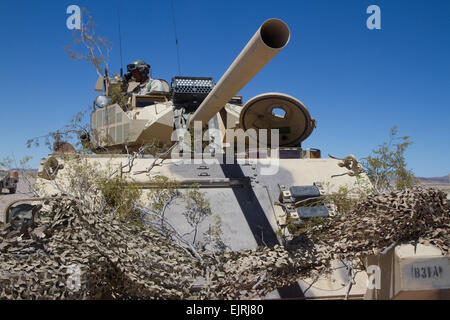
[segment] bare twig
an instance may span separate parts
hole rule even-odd
[[[163,152],[156,155],[155,154],[154,160],[151,165],[146,169],[148,170],[138,171],[133,174],[136,175],[144,173],[150,173],[150,172],[154,167],[158,165],[159,167],[167,158],[167,157],[172,150],[178,143],[174,143],[170,148]],[[158,159],[159,160],[161,160],[161,162],[157,164]]]

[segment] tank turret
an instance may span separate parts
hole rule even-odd
[[[123,79],[98,79],[96,89],[105,88],[105,94],[96,98],[95,105],[97,109],[92,113],[91,120],[92,134],[89,138],[94,150],[111,150],[119,152],[124,150],[125,145],[130,149],[156,141],[162,144],[172,144],[174,139],[172,131],[182,128],[187,129],[196,121],[200,121],[204,127],[209,123],[210,127],[214,125],[211,121],[216,115],[215,126],[220,132],[221,140],[225,141],[227,129],[278,129],[280,133],[279,146],[296,146],[310,135],[315,125],[306,108],[299,100],[284,94],[272,93],[260,95],[250,100],[243,106],[241,97],[236,95],[274,56],[288,44],[290,37],[289,27],[280,19],[269,19],[263,23],[218,82],[214,84],[213,78],[197,77],[173,77],[170,88],[168,84],[164,90],[141,96],[129,93],[138,83],[128,83],[128,101],[124,104],[117,101],[117,93],[123,86]],[[87,142],[87,137],[83,137],[83,142]]]

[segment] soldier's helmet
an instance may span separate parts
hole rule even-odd
[[[140,70],[138,71],[142,74],[148,74],[150,71],[151,66],[142,60],[137,60],[127,65],[127,71],[130,73],[135,70]]]

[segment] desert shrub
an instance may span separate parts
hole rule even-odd
[[[354,185],[351,188],[343,185],[338,187],[338,190],[330,193],[322,199],[325,202],[327,202],[333,205],[337,214],[344,214],[350,211],[357,202],[363,200],[369,195],[373,193],[374,189],[370,182],[362,174],[355,175],[356,181]],[[330,184],[326,183],[327,188],[329,188]]]
[[[384,142],[372,151],[370,155],[362,160],[362,164],[377,193],[395,189],[399,189],[401,190],[415,186],[418,182],[413,173],[412,170],[407,169],[407,165],[405,157],[405,150],[414,142],[410,141],[410,136],[397,137],[398,129],[395,125],[390,131],[389,140],[388,142]]]
[[[205,247],[209,245],[213,248],[222,252],[226,250],[227,246],[224,242],[222,238],[223,237],[222,224],[222,220],[220,216],[215,214],[214,219],[214,223],[209,225],[208,230],[204,233],[203,237],[203,241],[205,245]]]
[[[122,177],[117,175],[118,176],[109,177],[103,176],[96,180],[96,185],[102,196],[105,204],[105,208],[119,217],[132,221],[137,221],[139,218],[139,213],[135,207],[135,203],[140,200],[142,193],[141,189],[132,181],[129,181]]]
[[[0,162],[0,169],[6,170],[10,170],[12,168],[14,161],[11,157],[4,157]]]
[[[179,183],[176,181],[164,176],[156,176],[150,179],[150,183],[154,185],[154,188],[147,193],[147,197],[151,204],[151,208],[154,212],[158,212],[163,217],[167,208],[172,202],[172,201],[180,196],[180,193],[178,189]]]
[[[193,229],[194,233],[193,242],[195,243],[196,238],[199,224],[212,214],[210,206],[210,202],[206,199],[205,194],[199,191],[199,185],[193,185],[191,189],[186,192],[183,196],[186,204],[183,214],[189,224]]]
[[[388,142],[384,142],[373,150],[370,155],[362,159],[361,163],[369,179],[370,183],[368,183],[367,179],[361,174],[356,175],[356,183],[350,188],[346,186],[340,186],[337,191],[330,193],[324,200],[334,205],[338,214],[344,214],[349,211],[360,201],[365,199],[370,195],[374,193],[378,194],[384,192],[399,189],[401,190],[413,187],[418,181],[411,170],[407,169],[407,165],[405,157],[405,152],[408,146],[412,144],[408,136],[401,137],[397,137],[398,127],[393,127],[390,132],[390,138]],[[330,185],[325,183],[328,187]]]
[[[133,181],[119,174],[117,168],[114,169],[109,162],[101,166],[98,162],[79,154],[77,155],[64,155],[60,161],[63,165],[63,171],[59,172],[54,180],[44,182],[51,185],[60,193],[79,200],[87,210],[94,212],[107,213],[116,215],[121,218],[129,219],[132,221],[136,220],[137,214],[134,209],[134,203],[140,200],[141,194],[141,190]]]

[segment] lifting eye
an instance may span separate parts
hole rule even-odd
[[[286,115],[286,111],[283,109],[279,107],[276,107],[272,109],[272,114],[273,116],[278,118],[285,119]]]

